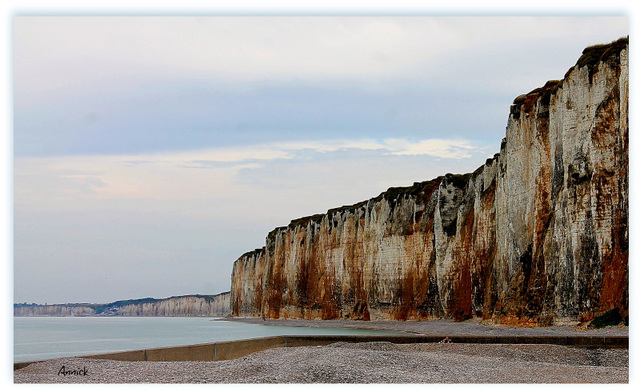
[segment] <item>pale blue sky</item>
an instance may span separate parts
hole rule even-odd
[[[450,172],[471,172],[499,150],[511,102],[516,96],[543,85],[548,79],[560,79],[586,46],[612,41],[629,33],[626,17],[395,17],[279,17],[144,17],[17,17],[13,24],[14,138],[14,302],[103,302],[127,298],[216,293],[228,290],[233,261],[244,252],[263,246],[267,232],[294,219],[376,196],[390,186],[403,186]]]

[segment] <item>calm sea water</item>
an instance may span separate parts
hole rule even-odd
[[[72,356],[150,348],[164,347],[283,335],[372,335],[395,334],[392,332],[338,328],[281,327],[258,325],[225,321],[213,318],[187,317],[14,317],[14,362]]]

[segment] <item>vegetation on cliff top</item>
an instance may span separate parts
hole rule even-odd
[[[576,64],[578,68],[586,66],[592,66],[600,62],[606,61],[614,56],[619,54],[629,43],[629,37],[627,36],[610,43],[591,46],[584,49],[581,56],[578,60]]]
[[[457,174],[449,173],[431,180],[420,182],[414,182],[411,186],[401,187],[391,187],[374,198],[356,203],[351,205],[346,205],[328,210],[327,213],[321,213],[299,218],[293,220],[286,226],[278,227],[267,234],[267,243],[272,242],[279,231],[293,229],[297,227],[305,227],[310,223],[320,223],[325,217],[332,218],[335,214],[339,214],[343,212],[348,212],[352,213],[370,203],[377,203],[384,199],[392,203],[396,202],[399,198],[408,196],[417,198],[424,197],[428,197],[440,184],[444,180],[458,188],[463,189],[467,184],[471,177],[480,173],[484,166],[482,166],[473,173]],[[239,258],[243,258],[264,250],[262,249],[257,249],[253,251],[247,252]]]
[[[562,84],[563,80],[549,80],[544,85],[533,90],[526,94],[522,94],[514,99],[511,113],[515,118],[519,117],[521,105],[524,105],[524,113],[531,113],[535,104],[539,99],[543,106],[549,106],[551,95],[555,93]]]
[[[604,62],[619,55],[622,50],[628,46],[630,37],[626,36],[608,44],[601,44],[588,47],[584,49],[581,56],[578,60],[575,66],[572,67],[565,73],[564,78],[566,79],[571,72],[575,69],[587,66],[589,69],[591,78],[593,67],[599,63]]]
[[[239,259],[244,259],[242,258],[250,257],[255,255],[259,255],[262,253],[264,253],[265,249],[263,246],[262,248],[258,248],[251,251],[245,252],[245,253],[241,255]]]
[[[530,113],[539,98],[543,106],[549,105],[551,95],[555,93],[572,71],[576,68],[589,67],[590,80],[593,73],[592,68],[601,62],[604,62],[618,55],[622,50],[628,46],[629,37],[627,36],[610,43],[591,46],[584,49],[575,66],[571,67],[565,74],[563,80],[553,80],[547,81],[543,87],[536,88],[528,93],[520,95],[514,99],[511,113],[515,118],[519,118],[521,106],[525,104],[524,113]]]
[[[444,177],[447,182],[453,184],[456,188],[463,189],[465,188],[473,173],[460,174],[456,174],[448,173]]]
[[[319,223],[323,220],[325,216],[330,218],[337,214],[344,212],[354,212],[370,203],[375,203],[384,199],[391,202],[396,200],[402,196],[410,196],[417,197],[421,195],[428,195],[438,186],[444,177],[442,176],[432,180],[421,182],[415,182],[413,185],[405,187],[391,187],[374,198],[356,203],[351,205],[346,205],[328,210],[327,213],[316,214],[309,216],[298,218],[291,221],[288,226],[279,227],[271,231],[267,237],[267,241],[273,240],[278,231],[300,227],[306,227],[310,222]],[[465,178],[470,178],[471,173],[459,175],[447,174],[451,177],[453,181],[458,181]]]

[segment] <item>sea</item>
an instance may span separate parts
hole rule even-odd
[[[227,321],[218,318],[204,317],[14,317],[13,329],[14,347],[14,362],[17,362],[133,350],[228,341],[253,338],[286,335],[392,335],[396,332],[361,329],[270,326]]]

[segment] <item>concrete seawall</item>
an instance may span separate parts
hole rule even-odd
[[[393,336],[386,335],[380,336],[369,335],[345,336],[315,335],[317,336],[279,336],[213,343],[137,350],[81,356],[77,358],[104,359],[123,361],[214,361],[236,359],[259,351],[281,347],[318,346],[341,342],[358,343],[376,341],[385,341],[397,344],[428,343],[437,343],[448,337],[452,343],[496,344],[548,344],[570,346],[605,348],[628,348],[628,337],[624,336],[467,336],[434,336],[401,335]],[[43,360],[14,362],[14,370],[20,369]]]

